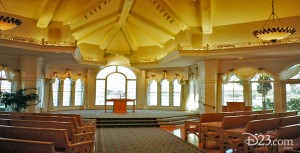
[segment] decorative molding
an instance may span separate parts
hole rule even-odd
[[[22,37],[10,35],[2,34],[0,32],[0,40],[6,40],[14,42],[18,42],[23,43],[36,45],[45,46],[51,46],[68,47],[77,47],[77,41],[72,42],[64,41],[48,41],[44,39],[40,40],[26,37]]]
[[[264,41],[246,42],[241,42],[230,44],[223,44],[211,45],[211,46],[207,44],[208,45],[201,47],[203,48],[194,48],[191,46],[179,46],[179,48],[178,50],[213,50],[221,50],[228,49],[239,48],[254,47],[265,46],[269,46],[281,44],[285,44],[300,43],[300,37],[293,37],[295,38],[291,38],[279,41],[275,43],[274,43],[270,41]]]

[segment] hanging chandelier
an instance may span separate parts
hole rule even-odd
[[[0,16],[0,31],[9,30],[14,28],[22,24],[22,21],[18,19],[9,17]]]
[[[270,16],[266,22],[261,29],[257,30],[254,31],[253,34],[255,37],[260,39],[270,41],[274,43],[278,41],[276,40],[280,40],[289,36],[293,34],[296,30],[295,28],[287,27],[275,27],[275,17],[281,23],[282,23],[274,12],[274,0],[272,0],[272,12]],[[265,27],[270,20],[271,18],[272,22],[272,27],[268,28],[265,28]]]
[[[18,19],[10,17],[0,16],[0,31],[9,30],[21,25],[22,23],[22,21]],[[1,0],[0,1],[0,3],[5,11],[7,12]]]

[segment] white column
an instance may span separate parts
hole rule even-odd
[[[37,57],[33,56],[21,56],[20,58],[20,62],[21,88],[36,88],[40,90],[44,90],[39,88],[40,86],[42,74],[42,66],[43,68],[42,58]],[[33,106],[29,106],[26,110],[26,112],[39,112],[39,105],[31,105]],[[37,89],[35,93],[37,94],[39,93]]]
[[[283,97],[286,95],[282,92],[285,92],[285,86],[283,86],[283,84],[281,80],[276,80],[275,78],[274,83],[274,111],[277,112],[285,112],[286,110],[286,97]]]
[[[199,77],[199,89],[200,99],[204,104],[205,112],[205,113],[216,112],[217,110],[216,106],[218,106],[217,103],[217,90],[219,62],[215,61],[204,61],[198,63]],[[200,104],[200,107],[203,107],[203,105]],[[200,113],[204,113],[204,112],[200,112]]]

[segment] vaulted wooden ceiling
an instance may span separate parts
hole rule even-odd
[[[216,44],[239,42],[240,41],[252,41],[257,39],[251,36],[252,29],[262,28],[261,27],[271,13],[271,0],[25,0],[1,0],[4,7],[0,7],[0,11],[4,13],[22,17],[28,19],[27,23],[24,20],[22,26],[27,27],[35,25],[35,32],[41,32],[41,29],[50,29],[57,28],[60,36],[56,39],[71,41],[76,39],[81,50],[82,56],[97,56],[94,60],[100,60],[105,59],[108,55],[119,54],[126,56],[132,60],[138,61],[158,59],[169,54],[178,49],[178,46],[193,46],[200,47],[211,43]],[[275,0],[275,13],[286,22],[292,21],[293,26],[299,26],[300,8],[300,1],[296,0]],[[30,32],[22,32],[17,30],[6,33],[22,33],[22,36],[34,37],[35,35]],[[240,31],[247,31],[247,27],[249,30],[244,38]],[[241,30],[234,29],[240,24]],[[217,34],[224,35],[218,39]],[[93,52],[92,48],[98,48]],[[195,41],[199,45],[194,45]],[[224,29],[221,27],[229,27]],[[89,45],[94,47],[89,48]],[[233,36],[236,34],[240,36]]]

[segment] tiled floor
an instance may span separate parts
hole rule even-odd
[[[183,139],[185,138],[184,128],[183,124],[182,126],[168,126],[160,127],[163,129],[170,132],[179,137]],[[188,135],[188,139],[187,141],[198,147],[202,148],[199,143],[197,136],[192,134],[190,134]],[[204,149],[209,153],[221,153],[221,151],[217,149]]]

